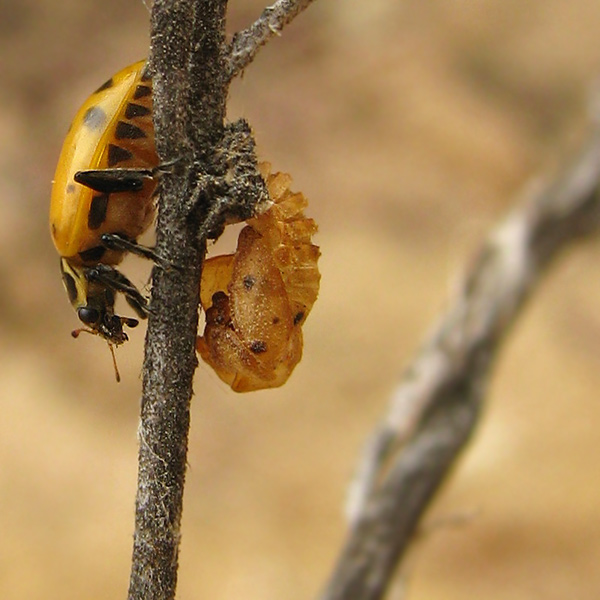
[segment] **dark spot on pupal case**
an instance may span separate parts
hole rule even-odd
[[[252,342],[250,346],[250,350],[255,354],[259,354],[263,353],[267,351],[267,346],[265,342],[261,340],[256,340]]]
[[[243,284],[246,290],[251,290],[254,285],[256,281],[256,279],[251,275],[246,275],[243,280]]]

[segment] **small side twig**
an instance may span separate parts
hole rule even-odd
[[[475,428],[483,404],[487,381],[502,341],[543,271],[562,249],[590,234],[597,234],[600,228],[600,133],[596,134],[569,170],[550,187],[518,207],[488,237],[458,296],[406,372],[394,395],[387,415],[377,429],[366,449],[352,495],[350,511],[353,525],[334,572],[320,600],[377,600],[383,596],[400,561],[412,539],[420,518]]]
[[[260,17],[250,27],[235,34],[230,45],[229,58],[227,68],[229,81],[237,75],[251,63],[259,49],[273,37],[280,34],[285,25],[289,24],[296,16],[310,5],[315,0],[279,0],[272,5],[266,7]]]

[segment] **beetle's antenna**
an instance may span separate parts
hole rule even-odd
[[[117,383],[119,383],[121,380],[120,374],[118,368],[113,344],[108,344],[112,356],[113,364]]]
[[[79,328],[72,331],[71,334],[73,338],[78,338],[81,332],[88,333],[93,335],[97,335],[97,332],[93,330],[86,328]]]
[[[116,379],[117,383],[120,383],[121,379],[117,364],[116,357],[113,344],[108,341],[108,346],[111,353],[115,374]],[[98,335],[98,332],[94,330],[86,328],[80,328],[72,331],[71,334],[73,338],[78,338],[81,332],[92,334],[90,335]]]

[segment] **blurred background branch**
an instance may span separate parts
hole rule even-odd
[[[414,535],[421,517],[475,429],[484,403],[489,377],[501,346],[524,302],[533,292],[541,274],[559,254],[573,243],[598,232],[600,224],[600,132],[597,125],[593,137],[571,166],[551,185],[529,195],[489,234],[452,305],[436,325],[413,362],[409,364],[394,394],[387,414],[367,444],[350,495],[348,507],[351,529],[337,566],[321,600],[376,600],[382,597]]]

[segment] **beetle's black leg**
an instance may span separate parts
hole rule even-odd
[[[154,178],[155,173],[155,169],[115,168],[109,168],[105,169],[98,169],[84,170],[76,172],[74,176],[74,180],[79,183],[98,192],[110,194],[119,192],[136,191],[142,189],[143,185],[146,180]]]
[[[86,271],[86,277],[91,281],[96,281],[115,291],[123,293],[128,303],[136,312],[140,318],[147,318],[150,311],[147,299],[128,278],[112,266],[103,264],[99,264]]]
[[[153,248],[147,247],[139,244],[135,241],[130,240],[119,234],[106,233],[99,236],[103,246],[109,249],[132,253],[143,258],[150,260],[164,267],[166,266],[166,261],[156,254]]]
[[[124,295],[127,303],[131,306],[138,316],[145,319],[148,315],[150,313],[150,309],[145,298],[144,299],[145,304],[140,304],[137,299],[126,293]]]
[[[109,249],[132,253],[143,258],[150,260],[165,270],[173,267],[178,268],[177,266],[169,262],[156,253],[154,249],[149,247],[138,244],[136,241],[130,240],[119,234],[113,234],[108,233],[100,235],[100,239],[103,246]]]
[[[144,182],[149,179],[158,179],[162,174],[166,173],[173,172],[173,168],[180,159],[176,159],[161,164],[156,167],[151,169],[137,168],[116,168],[94,169],[82,170],[75,173],[74,178],[76,182],[96,191],[109,194],[112,193],[140,190],[143,186]]]

